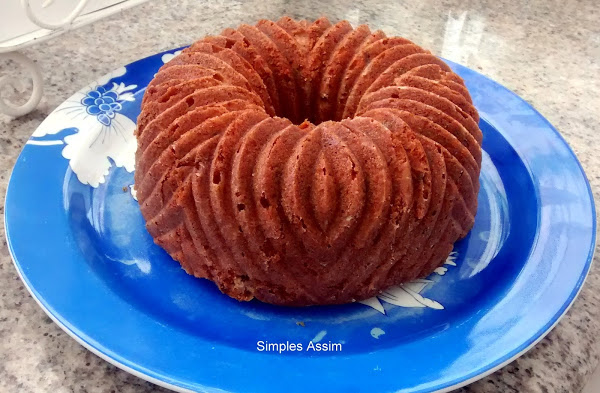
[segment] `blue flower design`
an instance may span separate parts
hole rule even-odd
[[[136,84],[126,84],[127,78],[117,83],[112,80],[125,76],[127,72],[126,67],[121,67],[77,92],[52,112],[34,133],[28,143],[35,145],[64,145],[62,156],[69,161],[69,167],[81,183],[96,188],[107,181],[107,176],[111,167],[120,167],[131,173],[135,166],[135,153],[137,145],[134,133],[136,126],[135,121],[126,116],[128,102],[133,103],[144,90],[137,90]]]
[[[86,112],[90,115],[96,116],[97,120],[102,124],[109,127],[117,112],[119,112],[122,108],[119,98],[120,98],[118,92],[113,89],[109,90],[101,86],[100,86],[93,90],[89,91],[84,98],[81,99],[81,103],[86,108]]]

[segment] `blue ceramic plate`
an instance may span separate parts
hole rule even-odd
[[[462,66],[450,64],[465,80],[481,115],[484,150],[476,225],[465,240],[459,241],[445,265],[427,278],[399,286],[365,302],[338,306],[299,308],[284,308],[256,302],[240,303],[220,293],[211,282],[190,277],[148,236],[132,188],[136,144],[133,132],[144,88],[161,65],[173,57],[173,53],[162,53],[134,62],[85,87],[57,108],[36,130],[17,161],[9,183],[5,212],[8,243],[19,273],[35,299],[56,323],[83,345],[110,362],[141,377],[172,389],[214,392],[318,391],[371,392],[448,390],[473,381],[497,369],[529,349],[555,325],[574,300],[590,267],[595,239],[595,211],[587,179],[572,151],[554,128],[525,101],[498,84]],[[302,351],[292,351],[288,344],[302,344]]]

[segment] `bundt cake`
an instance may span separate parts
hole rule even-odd
[[[150,235],[190,274],[214,281],[223,293],[240,300],[255,299],[281,305],[339,304],[369,298],[390,286],[430,274],[451,252],[454,242],[466,235],[474,223],[479,185],[482,134],[478,126],[479,117],[462,79],[437,57],[408,40],[371,31],[365,24],[354,28],[345,20],[332,25],[325,17],[310,23],[285,17],[275,22],[264,19],[252,26],[246,24],[197,41],[159,69],[146,90],[138,120],[135,183],[139,204]]]

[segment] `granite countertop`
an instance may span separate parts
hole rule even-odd
[[[504,0],[464,1],[425,1],[402,4],[365,0],[340,0],[328,4],[322,1],[242,1],[219,0],[205,2],[156,0],[126,11],[23,51],[44,69],[45,94],[38,110],[15,121],[0,114],[0,197],[4,197],[11,169],[23,145],[33,131],[54,108],[85,84],[122,65],[151,54],[188,43],[199,37],[243,22],[252,23],[261,18],[275,19],[283,15],[312,19],[324,14],[333,19],[346,19],[354,24],[367,23],[390,34],[404,36],[442,56],[477,70],[506,86],[531,103],[557,127],[573,148],[587,173],[597,201],[600,197],[600,162],[596,154],[600,146],[596,138],[600,131],[600,11],[593,0],[552,2],[542,0],[525,3]],[[0,230],[0,392],[161,392],[166,391],[116,368],[87,351],[53,324],[26,291],[12,264],[4,236],[4,228]],[[548,336],[525,355],[493,374],[461,390],[465,392],[579,392],[598,363],[600,352],[600,266],[597,260],[579,297],[568,313]],[[0,63],[2,70],[10,73],[10,65]],[[0,203],[1,222],[4,214],[2,199]]]

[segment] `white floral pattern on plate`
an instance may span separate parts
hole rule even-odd
[[[165,63],[169,62],[171,60],[176,56],[181,53],[181,50],[177,50],[176,52],[163,54],[161,57],[162,62]]]
[[[373,308],[383,314],[386,314],[385,310],[381,301],[398,306],[408,308],[430,308],[438,310],[444,309],[443,305],[434,300],[425,297],[420,293],[427,287],[435,284],[435,281],[428,279],[419,279],[389,288],[377,296],[359,302]],[[436,268],[432,275],[436,275],[444,276],[448,269],[446,266],[456,266],[455,261],[458,255],[456,251],[452,251],[444,263],[444,266]]]
[[[125,74],[127,69],[123,67],[104,76],[96,82],[85,87],[75,94],[53,111],[34,133],[28,143],[32,145],[52,145],[65,144],[62,153],[80,182],[95,188],[104,182],[111,166],[123,167],[129,172],[133,172],[135,164],[136,139],[134,135],[135,123],[120,113],[124,102],[135,100],[134,92],[138,85],[128,85],[109,81]],[[68,130],[73,130],[71,134],[58,139],[51,137]]]

